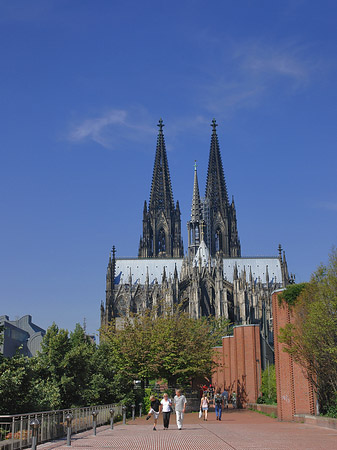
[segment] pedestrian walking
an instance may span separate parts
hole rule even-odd
[[[160,402],[153,394],[152,396],[151,394],[150,399],[151,404],[149,412],[146,418],[148,421],[153,414],[154,419],[154,423],[153,430],[156,431],[156,428],[159,415],[160,407]]]
[[[216,420],[217,420],[221,421],[222,411],[222,402],[223,398],[221,394],[221,390],[222,389],[218,388],[216,393],[214,397],[214,403],[216,416]]]
[[[229,394],[225,387],[223,392],[222,395],[224,404],[224,408],[227,408],[228,409],[229,398]]]
[[[237,395],[235,391],[234,391],[231,396],[232,404],[234,409],[238,408],[237,407]]]
[[[210,384],[209,387],[208,391],[210,396],[210,399],[213,399],[214,392],[214,388],[212,384]]]
[[[168,429],[170,420],[170,415],[172,411],[172,405],[171,398],[170,400],[167,393],[164,393],[163,398],[160,403],[160,412],[164,413],[163,414],[163,421],[164,429]]]
[[[174,398],[174,402],[176,417],[176,421],[178,429],[179,430],[181,430],[183,425],[183,420],[186,407],[186,400],[185,396],[181,394],[181,390],[177,388],[176,393],[176,394]]]
[[[206,393],[204,393],[201,399],[200,408],[201,412],[202,411],[204,418],[205,421],[207,421],[208,415],[209,401],[207,397]]]

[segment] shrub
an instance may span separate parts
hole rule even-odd
[[[273,404],[277,403],[276,382],[276,373],[274,365],[271,365],[262,371],[261,377],[261,381],[262,403],[269,404]]]

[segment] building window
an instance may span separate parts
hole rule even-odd
[[[158,237],[158,253],[165,252],[166,250],[166,242],[165,233],[163,229],[160,229]]]
[[[222,248],[222,235],[220,230],[219,227],[216,231],[215,236],[215,250],[216,252],[221,250]]]

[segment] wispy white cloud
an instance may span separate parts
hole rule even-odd
[[[142,107],[132,107],[128,109],[118,109],[112,108],[96,116],[79,120],[71,125],[69,131],[66,136],[66,139],[75,143],[82,143],[88,141],[94,142],[106,148],[115,150],[125,145],[126,142],[138,142],[143,143],[148,140],[153,146],[153,138],[158,131],[156,124],[159,118],[152,117],[146,109]],[[187,130],[198,132],[203,125],[209,125],[211,120],[211,115],[192,115],[187,117],[177,116],[168,119],[169,134],[170,138],[166,144],[167,151],[172,151],[172,143],[179,135]]]
[[[82,142],[90,140],[106,148],[117,149],[122,141],[141,141],[148,136],[153,135],[155,131],[155,127],[151,126],[151,121],[146,110],[139,108],[131,108],[130,110],[120,109],[110,109],[103,113],[94,117],[84,119],[76,124],[72,125],[67,137],[71,142]]]
[[[241,69],[252,76],[258,76],[266,80],[266,77],[272,77],[275,83],[278,77],[286,78],[291,81],[295,81],[297,86],[299,82],[302,85],[308,81],[310,74],[313,68],[309,63],[306,56],[304,47],[293,42],[288,42],[284,44],[275,45],[258,42],[249,42],[238,46],[235,50],[235,57],[239,59],[239,63]]]
[[[307,49],[295,42],[290,42],[279,44],[271,44],[255,40],[251,40],[239,43],[231,41],[226,42],[221,46],[220,38],[214,37],[220,50],[215,68],[213,58],[211,66],[202,59],[202,68],[199,67],[198,85],[189,85],[191,105],[195,105],[198,113],[187,117],[180,117],[176,115],[169,120],[170,138],[174,139],[187,130],[192,130],[196,133],[205,125],[209,125],[211,118],[215,116],[219,120],[225,120],[243,109],[255,109],[263,105],[266,99],[279,96],[280,92],[286,95],[290,95],[296,90],[305,89],[310,82],[318,62],[309,59]],[[82,119],[72,126],[67,138],[73,142],[93,141],[106,148],[117,149],[127,141],[140,142],[146,141],[158,132],[155,125],[158,118],[141,106],[119,109],[111,108],[93,117]],[[173,141],[166,143],[169,151]]]
[[[306,47],[291,41],[274,44],[258,40],[248,40],[244,42],[235,42],[228,40],[223,40],[222,49],[217,57],[218,63],[216,69],[212,68],[202,69],[204,80],[202,84],[198,86],[200,93],[198,97],[201,104],[208,110],[218,114],[221,113],[225,117],[231,116],[238,110],[245,108],[257,108],[265,99],[281,92],[290,95],[296,90],[305,89],[310,83],[317,68],[322,66],[319,61],[314,61]]]

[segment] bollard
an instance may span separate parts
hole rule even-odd
[[[33,431],[32,432],[32,443],[31,450],[36,450],[37,444],[38,431],[40,424],[39,420],[36,418],[30,422],[30,425]]]
[[[108,411],[110,411],[110,424],[111,426],[110,425],[111,431],[114,427],[114,414],[115,412],[113,408],[112,408]]]
[[[74,416],[70,413],[68,413],[66,417],[65,417],[67,425],[67,447],[70,447],[71,445],[71,428],[73,417]]]
[[[92,412],[93,420],[93,434],[96,435],[96,429],[97,421],[98,411],[94,411]]]
[[[139,406],[139,417],[142,417],[142,404],[140,401]]]
[[[123,424],[126,424],[126,411],[127,409],[125,405],[122,406],[123,420]]]
[[[135,418],[135,409],[136,405],[134,404],[133,403],[131,407],[132,409],[132,419],[134,422]]]

